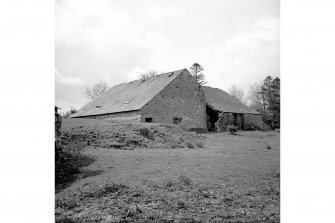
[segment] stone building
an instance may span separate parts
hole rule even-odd
[[[130,121],[177,124],[186,129],[207,129],[205,97],[204,93],[187,69],[161,74],[147,79],[128,82],[114,86],[86,105],[77,112],[70,117],[72,118],[87,118]]]
[[[259,113],[244,105],[222,90],[208,87],[200,87],[187,69],[184,69],[158,75],[150,78],[123,83],[112,87],[72,115],[71,118],[88,118],[121,121],[143,122],[156,123],[168,123],[180,125],[183,129],[214,130],[225,131],[225,127],[232,124],[237,125],[240,129],[244,129],[246,124],[251,123],[257,124],[262,119]]]
[[[226,92],[220,89],[205,86],[202,87],[205,94],[206,104],[206,112],[208,116],[207,122],[208,130],[226,131],[227,125],[233,125],[237,126],[239,130],[245,130],[247,126],[255,126],[262,121],[261,114],[258,112],[243,104],[235,98],[230,95]]]

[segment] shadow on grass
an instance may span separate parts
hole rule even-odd
[[[79,152],[67,151],[61,150],[56,151],[55,164],[55,189],[57,193],[63,190],[68,187],[73,183],[78,180],[83,178],[95,176],[101,174],[103,171],[100,170],[94,171],[83,169],[87,166],[91,164],[96,160],[94,157],[85,155]]]

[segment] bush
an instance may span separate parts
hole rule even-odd
[[[263,123],[271,127],[273,124],[273,115],[269,112],[264,110],[263,109],[261,113],[262,115],[262,119]]]
[[[236,133],[238,131],[237,127],[233,125],[229,125],[228,127],[227,125],[227,131],[228,131],[232,134]]]
[[[71,115],[78,112],[78,110],[73,107],[71,107],[70,111],[66,112],[62,117],[65,119],[69,118]]]
[[[178,144],[174,142],[172,142],[168,144],[168,148],[177,149],[177,148],[181,148],[182,147]]]
[[[198,148],[204,148],[204,146],[203,142],[197,142],[195,143]]]
[[[191,143],[189,142],[186,144],[187,148],[194,148],[194,145]]]
[[[259,122],[257,125],[257,130],[264,131],[270,131],[271,129],[271,127],[263,122]]]
[[[253,124],[246,124],[245,127],[245,131],[253,131],[257,130],[257,126]]]
[[[82,154],[79,150],[80,145],[69,145],[63,146],[65,145],[56,144],[55,149],[55,181],[56,185],[64,184],[67,183],[72,180],[75,175],[81,173],[80,168],[86,166],[90,164],[96,160],[92,157],[88,156]]]

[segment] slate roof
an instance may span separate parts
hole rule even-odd
[[[243,104],[235,98],[231,96],[226,92],[220,89],[206,86],[204,86],[203,89],[205,94],[206,102],[209,106],[218,111],[224,112],[235,113],[261,114],[260,113],[247,106]]]
[[[95,99],[83,107],[76,113],[75,113],[70,117],[79,117],[105,114],[139,110],[151,100],[154,96],[160,92],[179,75],[185,71],[188,72],[186,68],[181,70],[161,74],[157,76],[149,78],[143,81],[141,80],[132,81],[127,83],[123,83],[112,87]]]

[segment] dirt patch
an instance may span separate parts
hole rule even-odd
[[[202,141],[205,138],[193,132],[189,132],[182,129],[175,125],[163,124],[133,123],[135,124],[125,123],[117,123],[109,121],[82,119],[68,119],[64,121],[62,128],[62,142],[65,146],[66,144],[78,141],[82,143],[86,146],[117,149],[130,150],[137,148],[180,148],[189,147],[191,143],[194,147],[198,147],[203,144]]]

